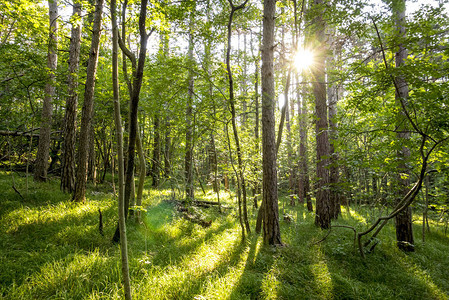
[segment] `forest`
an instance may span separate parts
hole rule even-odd
[[[0,0],[0,299],[449,299],[449,0],[198,0],[47,0]]]

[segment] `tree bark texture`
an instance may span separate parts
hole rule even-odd
[[[231,0],[229,0],[231,7],[231,12],[229,16],[227,30],[227,48],[226,61],[228,77],[229,89],[229,100],[231,108],[233,135],[234,133],[234,141],[236,145],[237,156],[238,164],[238,172],[236,173],[238,184],[238,188],[241,190],[237,193],[242,195],[243,215],[243,219],[247,233],[251,232],[248,219],[247,210],[247,201],[246,184],[243,172],[243,166],[242,153],[240,145],[240,140],[237,126],[236,122],[236,114],[234,92],[234,88],[232,72],[230,63],[231,43],[232,27],[233,17],[236,11],[244,8],[248,0],[239,6],[234,6]]]
[[[192,68],[194,63],[193,50],[194,45],[193,36],[193,31],[194,17],[193,12],[190,17],[189,32],[189,43],[188,56],[190,68],[188,78],[188,97],[186,107],[186,133],[185,166],[186,200],[194,200],[194,187],[193,150],[193,108],[194,86],[194,74]]]
[[[137,139],[136,143],[137,147],[137,151],[139,156],[139,179],[137,191],[136,196],[136,204],[139,208],[137,210],[136,214],[138,222],[140,222],[141,216],[142,197],[143,193],[145,179],[146,173],[146,163],[145,158],[140,130],[138,129]]]
[[[96,73],[97,69],[98,55],[100,43],[101,27],[103,4],[104,0],[97,0],[95,10],[92,37],[88,62],[84,98],[84,102],[82,112],[81,127],[79,137],[78,162],[76,177],[75,191],[73,199],[76,202],[84,202],[85,196],[87,177],[88,154],[90,137],[89,136],[93,113],[94,94]]]
[[[91,123],[89,137],[89,144],[88,165],[88,181],[94,184],[95,186],[96,180],[96,159],[95,138],[95,128],[93,120]]]
[[[129,272],[128,254],[127,239],[125,218],[124,195],[124,166],[123,143],[123,139],[120,109],[119,94],[118,71],[118,32],[116,16],[116,0],[111,0],[111,11],[113,36],[112,41],[112,64],[113,72],[112,76],[113,84],[114,110],[114,118],[116,130],[118,161],[119,194],[118,199],[118,213],[119,217],[121,257],[122,273],[124,285],[125,300],[131,300],[131,286]]]
[[[160,133],[161,128],[159,119],[159,115],[156,113],[154,116],[154,125],[153,148],[152,169],[152,185],[153,187],[157,187],[159,185],[160,165],[161,162],[160,157],[161,150]]]
[[[338,86],[332,82],[336,79],[332,76],[328,75],[329,81],[327,89],[329,108],[329,133],[330,137],[329,152],[329,161],[330,165],[329,170],[330,192],[331,218],[336,220],[341,213],[340,198],[340,193],[338,185],[339,181],[338,154],[336,151],[335,147],[337,140],[337,104],[339,96],[338,93]],[[339,50],[332,42],[334,38],[330,37],[328,45],[333,51],[333,55],[328,57],[327,66],[329,70],[335,68],[335,57]],[[330,34],[334,34],[333,30]]]
[[[414,251],[414,241],[412,223],[412,210],[410,206],[395,217],[396,226],[396,232],[397,244],[400,249],[406,251]],[[399,189],[398,201],[408,192],[410,171],[407,167],[406,162],[410,155],[410,150],[404,145],[398,154],[398,156],[401,162],[399,168],[398,181],[399,185]],[[397,0],[392,2],[393,13],[397,34],[400,41],[406,38],[405,17],[406,5],[405,0]],[[398,106],[401,107],[401,100],[407,107],[407,100],[409,92],[408,84],[403,76],[397,76],[395,79],[398,89],[395,95],[396,101]],[[410,134],[404,126],[406,117],[402,109],[398,117],[398,131],[397,138],[403,142],[410,139]],[[407,57],[407,50],[401,41],[395,54],[395,64],[398,69],[405,64],[405,60]],[[407,178],[402,178],[401,174]]]
[[[72,25],[69,53],[68,95],[66,99],[66,106],[64,128],[63,155],[61,178],[61,187],[62,191],[69,193],[73,192],[75,188],[75,174],[76,170],[75,159],[76,129],[76,123],[78,99],[78,78],[81,42],[81,21]],[[74,0],[73,12],[73,16],[80,17],[82,7],[80,2]]]
[[[148,0],[141,1],[139,19],[140,44],[139,55],[137,63],[137,67],[133,73],[132,88],[132,96],[130,100],[129,119],[129,128],[128,151],[127,164],[125,178],[125,216],[128,216],[130,201],[134,194],[134,167],[138,122],[137,124],[139,98],[142,84],[145,61],[146,57],[147,43],[150,34],[147,34],[145,24]]]
[[[170,160],[171,136],[170,137],[171,130],[171,126],[168,116],[165,122],[165,131],[164,154],[164,174],[165,178],[169,178],[171,171],[170,173],[171,168],[170,164]]]
[[[315,31],[314,34],[316,43],[315,52],[315,65],[312,69],[313,83],[313,93],[315,98],[316,120],[316,130],[317,178],[316,209],[316,213],[315,224],[323,229],[330,228],[331,222],[331,208],[329,198],[329,179],[328,160],[329,150],[328,127],[327,113],[325,71],[326,48],[325,33],[325,22],[321,14],[317,14],[314,20]],[[320,6],[323,4],[323,0],[314,0],[314,6]]]
[[[264,242],[273,245],[278,245],[282,244],[280,232],[278,210],[277,180],[276,151],[275,120],[275,104],[274,65],[274,34],[275,20],[276,0],[264,0],[263,23],[262,62],[261,78],[262,86],[262,140],[263,162],[263,236]]]
[[[55,90],[57,62],[57,35],[58,25],[57,27],[58,11],[57,0],[48,0],[49,12],[49,20],[50,24],[49,35],[49,40],[47,58],[47,81],[45,87],[45,93],[41,117],[41,124],[39,138],[38,150],[36,156],[36,160],[34,168],[34,181],[47,181],[48,158],[49,159],[50,140],[53,106],[53,99],[55,95]]]

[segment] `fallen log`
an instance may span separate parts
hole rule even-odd
[[[193,215],[186,212],[184,212],[183,215],[184,218],[194,223],[198,224],[204,228],[210,227],[212,223],[212,220],[206,221],[202,219],[198,216]]]
[[[38,130],[38,129],[39,128],[28,131],[16,131],[4,130],[0,130],[0,136],[9,136],[16,137],[21,136],[29,138],[33,137],[33,139],[35,138],[39,138],[39,134],[35,133],[32,133],[33,131]],[[63,132],[61,131],[56,131],[51,133],[52,136],[51,137],[52,140],[62,140],[62,137],[60,136],[56,136],[54,135]]]

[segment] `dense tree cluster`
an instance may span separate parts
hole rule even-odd
[[[422,209],[426,219],[428,207],[447,212],[449,113],[449,58],[447,5],[442,2],[424,5],[398,0],[375,3],[363,0],[263,1],[127,1],[66,1],[50,0],[46,2],[18,0],[0,2],[0,162],[2,168],[33,172],[35,180],[44,181],[50,176],[61,176],[61,190],[72,193],[74,201],[84,201],[86,182],[104,182],[109,172],[124,180],[123,201],[125,218],[140,206],[145,176],[151,176],[153,189],[163,185],[171,187],[175,197],[194,202],[196,189],[210,185],[219,196],[219,189],[234,190],[243,237],[251,232],[248,211],[253,206],[259,209],[256,232],[263,230],[264,240],[271,244],[282,244],[279,228],[278,193],[290,195],[290,205],[305,205],[316,214],[315,224],[326,230],[339,215],[341,205],[370,206],[391,212],[375,221],[367,231],[358,233],[361,254],[387,221],[395,217],[398,247],[411,252],[414,248],[411,214],[412,207]],[[374,233],[363,246],[362,236]],[[136,188],[134,181],[137,174],[140,185]],[[424,184],[426,193],[419,193]],[[118,225],[116,240],[120,237]]]

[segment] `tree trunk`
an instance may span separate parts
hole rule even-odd
[[[236,121],[236,115],[234,93],[234,89],[232,73],[230,62],[231,44],[232,25],[234,13],[238,10],[244,8],[248,0],[245,1],[242,5],[238,6],[234,6],[231,0],[229,0],[231,7],[231,12],[229,16],[227,30],[228,28],[227,37],[227,48],[226,61],[228,77],[229,89],[229,100],[231,108],[232,120],[231,118],[234,136],[234,140],[236,145],[238,165],[238,172],[236,172],[237,179],[238,183],[238,195],[242,194],[243,214],[243,219],[247,233],[251,232],[248,219],[247,212],[247,203],[246,184],[245,179],[243,173],[243,166],[242,153],[240,145],[240,141]]]
[[[89,133],[92,121],[95,83],[95,78],[97,69],[98,55],[100,42],[102,14],[103,4],[104,0],[97,0],[95,10],[91,45],[88,63],[84,97],[84,102],[82,112],[81,127],[79,137],[78,162],[76,177],[75,191],[73,199],[76,202],[84,202],[85,196],[87,177],[88,152],[89,148]]]
[[[66,106],[64,128],[63,159],[61,177],[61,187],[62,191],[69,193],[73,192],[75,188],[75,172],[76,168],[75,163],[76,126],[77,109],[78,101],[78,77],[81,40],[81,22],[78,22],[76,26],[73,23],[72,27],[69,54],[68,96],[66,102]],[[73,12],[73,16],[81,17],[81,3],[77,1],[74,1]]]
[[[327,117],[326,88],[325,59],[326,46],[325,41],[325,22],[321,14],[317,14],[314,19],[315,33],[314,31],[315,41],[317,44],[316,48],[315,65],[312,69],[313,83],[313,92],[315,99],[316,119],[316,143],[317,165],[317,182],[316,205],[316,213],[315,224],[324,229],[330,228],[331,222],[331,208],[329,198],[329,191],[328,187],[329,183],[328,157],[329,153],[328,124]],[[314,5],[319,6],[323,4],[322,0],[314,0]]]
[[[95,186],[96,182],[96,161],[95,140],[95,133],[94,122],[92,121],[91,123],[89,137],[89,144],[88,165],[88,181],[94,184]]]
[[[141,134],[139,129],[136,138],[137,136],[137,150],[139,157],[139,180],[136,198],[136,205],[138,206],[136,215],[137,217],[137,221],[140,222],[141,216],[142,197],[145,179],[146,173],[146,166],[145,157],[143,149]]]
[[[188,96],[186,108],[186,131],[185,166],[186,200],[194,200],[194,185],[193,160],[193,130],[194,130],[192,122],[193,118],[193,108],[194,86],[194,74],[192,69],[194,64],[193,49],[194,45],[193,36],[194,14],[192,13],[190,17],[189,32],[189,44],[188,55],[189,63],[188,92]]]
[[[406,251],[414,251],[414,241],[412,225],[412,210],[410,206],[396,216],[396,232],[397,244],[400,249]],[[400,162],[398,178],[400,195],[398,195],[398,201],[406,194],[408,190],[410,171],[407,167],[406,162],[410,156],[410,150],[404,145],[398,155]],[[397,0],[392,3],[393,16],[395,20],[396,31],[400,40],[404,39],[406,37],[405,20],[406,5],[405,0]],[[408,86],[403,76],[397,76],[395,79],[398,89],[395,98],[398,106],[401,106],[401,102],[402,100],[406,107],[409,90]],[[410,138],[410,134],[403,124],[405,124],[405,116],[402,110],[398,117],[398,132],[397,136],[400,141],[404,142]],[[398,50],[395,54],[395,62],[397,69],[404,65],[404,62],[407,57],[407,51],[401,41]],[[400,174],[406,174],[407,179],[402,179]]]
[[[36,160],[34,168],[34,181],[47,181],[48,158],[49,159],[50,140],[53,106],[53,99],[55,95],[55,90],[57,63],[57,33],[58,25],[57,27],[58,11],[57,0],[48,0],[50,29],[49,30],[49,39],[47,59],[47,65],[48,71],[47,78],[47,82],[45,86],[45,93],[41,117],[41,124],[39,138],[38,150],[36,156]]]
[[[160,130],[161,128],[159,120],[159,115],[156,113],[154,117],[154,136],[153,149],[152,170],[152,186],[156,188],[159,184],[160,166],[160,154],[161,150],[160,135]]]
[[[260,121],[259,94],[258,92],[259,88],[259,74],[260,70],[259,63],[260,57],[259,52],[255,61],[255,79],[254,83],[255,99],[254,98],[255,106],[255,125],[254,129],[255,145],[255,151],[257,156],[261,155],[260,154],[260,138],[259,134],[260,130],[259,125]],[[259,178],[256,178],[253,189],[253,194],[254,208],[258,209],[257,195],[260,191],[260,187]],[[254,167],[254,173],[258,173],[258,170],[260,170],[256,164]],[[256,229],[256,233],[260,233],[260,229],[257,231]],[[260,38],[259,40],[259,49],[260,47]]]
[[[120,111],[119,93],[118,74],[118,33],[116,15],[116,0],[111,0],[111,7],[113,39],[112,61],[113,75],[112,73],[114,104],[114,118],[116,130],[118,161],[119,192],[118,201],[119,227],[120,227],[120,238],[122,273],[124,284],[124,292],[126,300],[131,300],[131,286],[129,272],[128,254],[127,239],[125,218],[124,195],[124,169],[123,146],[123,141],[121,120]]]
[[[335,147],[337,140],[337,125],[336,121],[337,113],[337,104],[339,96],[338,91],[338,86],[332,83],[335,79],[334,76],[328,75],[329,81],[327,90],[329,107],[329,133],[330,137],[329,158],[330,166],[329,170],[330,192],[331,218],[336,220],[341,213],[340,198],[340,193],[338,185],[339,179],[338,154],[335,149]],[[333,40],[331,36],[329,44],[330,48],[333,49],[333,55],[328,58],[327,64],[329,70],[335,68],[335,58],[339,50],[332,43]],[[333,30],[331,34],[334,34]]]
[[[133,63],[135,67],[135,72],[133,72],[132,89],[132,96],[130,100],[129,125],[128,152],[127,164],[125,178],[125,217],[128,216],[130,201],[134,194],[134,165],[137,134],[137,128],[138,106],[143,77],[144,68],[146,57],[147,42],[150,34],[147,33],[145,24],[148,0],[141,1],[139,20],[140,44],[138,62],[134,56]],[[123,47],[122,50],[128,50]]]
[[[264,242],[273,245],[278,245],[282,244],[280,230],[278,212],[277,177],[276,155],[275,116],[275,105],[274,66],[274,34],[275,20],[276,0],[264,0],[263,31],[262,58],[262,122],[262,140],[263,162],[263,236]]]
[[[171,142],[170,131],[170,122],[168,116],[165,122],[165,133],[164,152],[164,174],[165,178],[169,178],[170,176],[170,169],[171,171],[170,164],[170,148]]]

